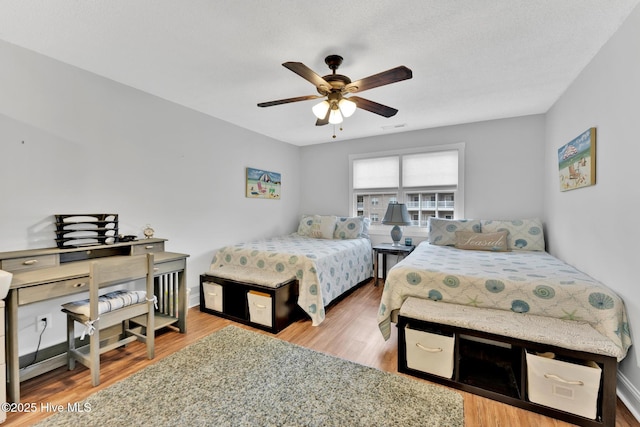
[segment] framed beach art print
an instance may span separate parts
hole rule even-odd
[[[246,167],[246,198],[253,198],[280,199],[281,195],[281,174],[276,172],[267,171],[260,169]]]
[[[596,128],[594,127],[587,130],[569,142],[558,149],[559,182],[561,191],[567,191],[596,184]]]

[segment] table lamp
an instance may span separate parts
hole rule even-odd
[[[12,273],[6,271],[0,270],[0,299],[4,299],[7,296],[12,279],[13,275]]]
[[[400,246],[400,241],[402,237],[402,231],[399,226],[404,225],[411,225],[411,219],[409,215],[405,204],[400,204],[396,202],[391,202],[388,206],[387,210],[381,224],[389,225],[393,225],[393,227],[390,234],[393,241],[393,246]]]

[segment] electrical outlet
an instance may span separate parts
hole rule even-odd
[[[49,314],[39,315],[37,316],[36,321],[36,331],[39,332],[43,331],[45,328],[50,329],[52,326],[52,316],[49,312]]]

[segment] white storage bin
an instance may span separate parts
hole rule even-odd
[[[528,386],[529,401],[592,419],[596,419],[597,409],[597,399],[600,385],[601,371],[600,367],[592,362],[588,366],[535,355],[527,352],[526,356],[527,364]]]
[[[259,324],[269,327],[272,327],[272,300],[269,294],[253,291],[249,291],[247,294],[247,298],[249,307],[250,321]]]
[[[209,282],[203,282],[203,290],[206,308],[221,312],[223,311],[223,287],[217,283]]]
[[[454,336],[441,335],[412,329],[406,325],[405,330],[406,353],[407,367],[409,368],[436,375],[447,378],[452,378],[453,374],[454,360]]]

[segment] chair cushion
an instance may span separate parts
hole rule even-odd
[[[131,305],[140,303],[146,301],[146,291],[141,291],[120,290],[112,292],[99,296],[98,310],[100,314],[106,313],[112,311]],[[90,313],[89,299],[85,299],[63,304],[62,306],[64,310],[89,317]]]

